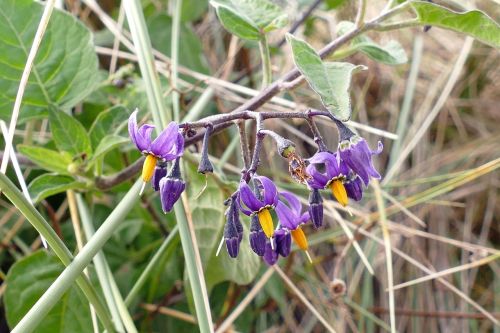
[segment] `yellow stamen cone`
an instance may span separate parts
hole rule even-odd
[[[151,179],[153,175],[157,160],[158,159],[154,156],[150,154],[148,154],[144,162],[142,172],[142,178],[144,182],[149,182]]]
[[[304,232],[303,231],[299,226],[297,229],[291,231],[291,235],[294,241],[300,249],[304,250],[305,252],[308,248],[308,244],[307,239]]]
[[[345,207],[348,203],[348,199],[346,190],[341,180],[335,180],[330,184],[331,190],[333,195],[340,204]]]
[[[262,228],[262,229],[267,237],[270,238],[273,236],[274,232],[274,227],[271,214],[270,213],[268,209],[267,208],[258,212],[258,216],[259,222]]]

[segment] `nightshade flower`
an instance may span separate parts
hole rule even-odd
[[[309,212],[302,213],[302,206],[298,198],[294,194],[284,191],[279,194],[287,201],[288,205],[286,205],[280,200],[276,207],[276,212],[280,222],[281,227],[289,230],[292,238],[299,248],[307,252],[308,246],[307,239],[301,227],[301,225],[307,222],[310,218]]]
[[[274,233],[274,227],[270,210],[275,208],[278,202],[278,194],[276,186],[269,178],[262,176],[257,176],[252,178],[257,192],[255,194],[250,187],[245,181],[241,181],[239,186],[240,208],[242,212],[248,216],[257,215],[260,224],[265,234],[270,239]]]
[[[319,152],[309,159],[309,164],[306,169],[306,172],[312,177],[308,181],[309,186],[314,189],[325,189],[329,188],[336,199],[341,205],[346,206],[348,202],[348,197],[343,183],[348,175],[349,171],[346,165],[340,161],[339,157],[336,153],[324,152]],[[321,165],[324,165],[324,172],[320,172],[317,168]]]
[[[172,122],[159,134],[157,138],[152,141],[151,135],[155,125],[144,124],[138,128],[137,121],[137,109],[131,115],[128,122],[129,135],[139,151],[144,154],[146,158],[143,165],[142,176],[144,183],[148,182],[151,180],[157,161],[163,161],[161,162],[171,161],[181,156],[182,156],[184,147],[184,138],[179,132],[179,128],[176,122]],[[142,194],[143,189],[141,189]]]
[[[383,149],[383,145],[379,140],[377,150],[372,151],[365,140],[361,137],[353,133],[351,136],[346,138],[344,137],[339,144],[339,153],[340,157],[351,170],[361,178],[366,186],[369,184],[370,176],[380,180],[380,175],[374,167],[372,161],[372,155],[377,155],[381,153]]]
[[[186,185],[181,176],[180,172],[179,159],[176,159],[169,174],[165,177],[161,179],[159,184],[160,196],[163,211],[166,213],[171,211],[174,205],[180,197],[185,188]]]

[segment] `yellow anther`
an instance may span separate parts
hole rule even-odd
[[[348,202],[348,199],[346,190],[341,180],[335,180],[330,184],[331,190],[333,195],[336,199],[342,206],[346,206]]]
[[[274,232],[274,227],[272,217],[269,211],[269,209],[265,208],[258,212],[258,216],[259,222],[262,228],[262,229],[267,237],[270,238],[273,236]]]
[[[303,231],[299,226],[297,229],[291,231],[291,235],[294,241],[300,249],[304,250],[305,252],[308,248],[308,244],[307,239]]]
[[[151,179],[153,175],[157,160],[158,159],[154,156],[150,154],[148,154],[144,162],[142,172],[142,178],[144,182],[149,182]]]

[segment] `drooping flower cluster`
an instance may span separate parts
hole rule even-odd
[[[293,240],[297,247],[305,252],[309,259],[307,237],[302,227],[310,221],[315,229],[321,227],[323,220],[323,200],[320,190],[328,189],[342,206],[346,206],[349,199],[357,201],[362,199],[364,189],[369,183],[371,177],[380,179],[380,175],[373,166],[372,156],[380,153],[383,147],[379,141],[377,150],[372,151],[365,140],[348,129],[343,123],[335,121],[339,130],[340,141],[337,151],[333,152],[328,151],[324,143],[318,144],[320,151],[307,160],[303,160],[295,151],[295,144],[271,131],[261,130],[260,135],[271,135],[278,145],[278,153],[289,161],[289,171],[293,178],[300,183],[306,184],[309,190],[309,204],[305,210],[296,194],[285,191],[279,191],[271,179],[256,174],[257,167],[244,171],[238,188],[226,202],[228,207],[225,212],[226,222],[220,247],[225,243],[228,255],[234,259],[238,256],[244,233],[240,212],[250,217],[250,226],[249,241],[251,249],[269,265],[275,264],[280,256],[287,257],[290,253]],[[130,136],[139,151],[146,156],[142,170],[142,179],[144,184],[150,181],[154,190],[159,191],[163,212],[170,212],[187,186],[180,174],[180,159],[184,150],[184,138],[177,123],[172,122],[152,141],[151,136],[154,126],[147,124],[137,127],[137,110],[130,116],[128,127]],[[208,140],[213,128],[210,124],[206,127],[198,172],[202,173],[213,172],[213,168],[208,155]],[[258,151],[256,161],[251,164],[258,166]],[[273,220],[273,214],[277,217],[277,224]],[[184,131],[189,127],[183,124]]]
[[[166,213],[171,211],[175,203],[179,198],[185,188],[185,183],[182,178],[180,173],[179,160],[184,151],[184,137],[179,131],[179,127],[176,122],[171,122],[158,136],[156,139],[152,140],[151,135],[155,125],[144,124],[138,128],[137,119],[137,115],[138,111],[136,109],[131,115],[128,122],[128,128],[131,139],[141,153],[145,155],[145,158],[142,170],[142,179],[144,183],[140,193],[142,194],[146,183],[151,181],[153,189],[160,192],[160,197],[163,211]],[[168,162],[172,162],[171,170],[167,173]]]

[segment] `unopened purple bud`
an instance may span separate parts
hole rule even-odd
[[[277,249],[273,249],[270,242],[268,241],[266,244],[264,257],[264,261],[269,265],[271,266],[275,264],[277,261],[279,256],[277,251],[275,250]]]
[[[314,189],[310,192],[309,199],[309,209],[308,209],[311,220],[315,228],[317,229],[321,227],[323,223],[323,200],[320,193],[318,189]]]
[[[208,149],[209,137],[211,133],[213,128],[212,126],[208,126],[206,129],[202,145],[201,157],[197,172],[204,174],[213,172],[213,166],[209,159],[208,154]]]
[[[151,184],[153,188],[155,191],[159,191],[160,188],[159,183],[160,185],[160,180],[166,176],[167,174],[167,170],[165,167],[157,166],[156,166],[152,177],[151,180]]]
[[[284,257],[286,257],[290,254],[291,248],[291,235],[289,231],[282,229],[280,229],[275,232],[274,236],[276,243],[276,249],[279,254]]]
[[[344,184],[348,197],[356,201],[360,201],[362,198],[363,190],[363,186],[362,181],[360,177],[356,176],[353,180],[349,180],[345,183]]]
[[[224,237],[226,244],[226,246],[229,256],[233,258],[236,258],[239,252],[239,246],[242,238],[243,228],[240,221],[239,216],[239,212],[237,202],[231,197],[230,205],[226,212],[226,223],[224,229]]]
[[[252,215],[251,222],[249,238],[250,245],[252,249],[257,255],[262,256],[264,255],[266,248],[266,244],[267,238],[260,225],[257,215]]]
[[[236,238],[232,237],[234,238],[227,238],[225,239],[226,247],[228,253],[230,257],[235,258],[238,256],[240,243],[237,236]]]
[[[182,179],[180,175],[179,159],[176,159],[172,168],[169,174],[161,179],[159,184],[160,196],[163,211],[166,213],[171,211],[174,205],[180,197],[185,188],[186,184]]]

